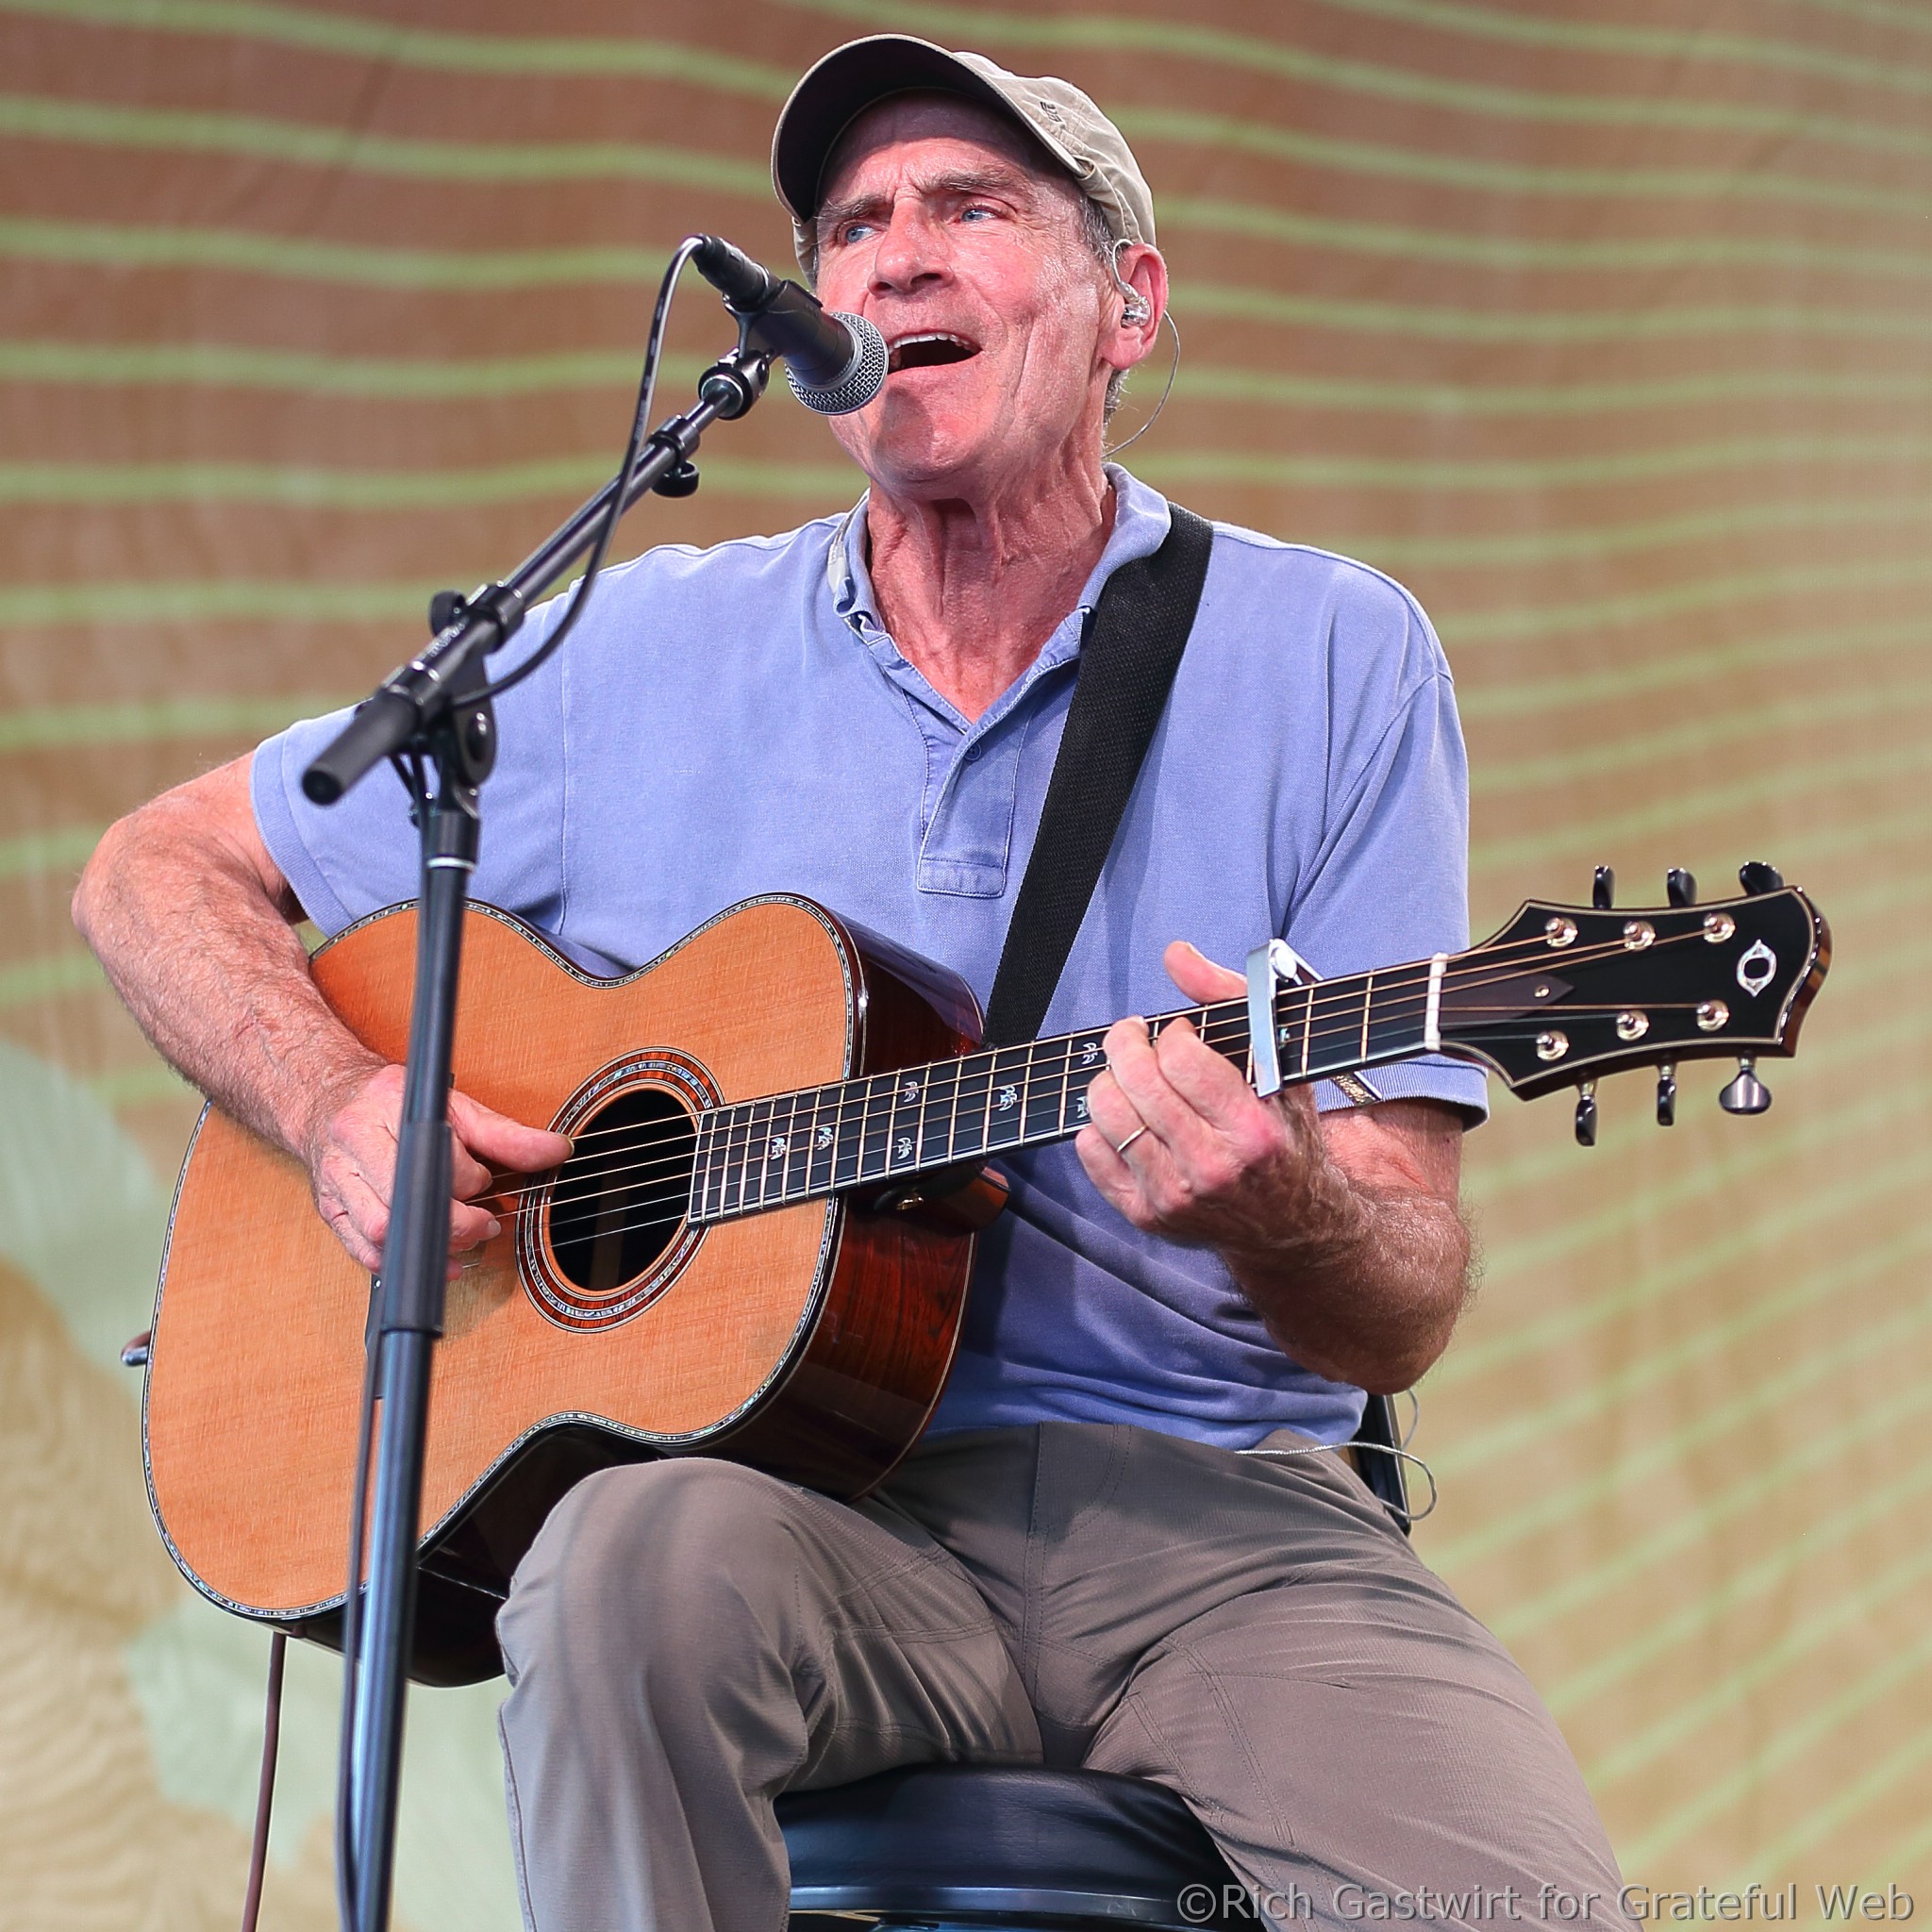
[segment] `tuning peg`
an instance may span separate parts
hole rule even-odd
[[[428,607],[428,625],[432,637],[439,636],[463,614],[467,608],[467,600],[462,593],[454,590],[444,589],[432,593]]]
[[[1592,1079],[1579,1083],[1579,1097],[1576,1107],[1574,1120],[1575,1138],[1579,1145],[1590,1147],[1595,1145],[1597,1124],[1596,1082]]]
[[[1785,882],[1779,871],[1770,864],[1758,861],[1750,861],[1740,867],[1739,879],[1745,892],[1750,895],[1758,895],[1783,889]]]
[[[1667,896],[1670,907],[1682,909],[1696,904],[1696,881],[1693,874],[1685,869],[1673,867],[1667,873]]]
[[[1666,1061],[1659,1065],[1657,1090],[1656,1111],[1657,1125],[1667,1127],[1674,1124],[1677,1090],[1674,1063]]]
[[[1720,1105],[1729,1113],[1743,1115],[1754,1115],[1765,1112],[1772,1105],[1773,1094],[1756,1075],[1754,1057],[1740,1057],[1738,1074],[1719,1092]]]
[[[1609,909],[1613,904],[1615,875],[1612,868],[1607,865],[1598,865],[1594,871],[1592,892],[1592,904],[1595,909]]]

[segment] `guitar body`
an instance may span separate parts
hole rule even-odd
[[[419,1548],[418,1678],[464,1682],[497,1673],[492,1620],[512,1570],[560,1494],[596,1468],[669,1454],[718,1454],[850,1499],[875,1486],[912,1444],[939,1399],[957,1342],[974,1242],[968,1222],[860,1209],[846,1193],[693,1227],[678,1221],[641,1269],[556,1246],[535,1211],[501,1211],[504,1232],[452,1282],[432,1389]],[[226,1608],[327,1642],[340,1624],[371,1284],[315,1214],[302,1166],[212,1108],[204,1111],[176,1191],[144,1392],[150,1500],[172,1556],[195,1588]],[[729,909],[649,965],[617,981],[587,977],[511,917],[479,907],[467,914],[454,1074],[461,1090],[508,1116],[581,1134],[630,1108],[637,1135],[685,1129],[709,1107],[960,1054],[976,1040],[978,1014],[964,985],[799,899],[774,895]],[[403,1059],[414,969],[414,908],[395,908],[358,923],[315,955],[314,976],[333,1009],[371,1049]]]
[[[497,1674],[493,1618],[514,1569],[560,1495],[597,1469],[670,1454],[721,1455],[850,1500],[878,1483],[916,1440],[938,1402],[957,1345],[976,1232],[1005,1201],[985,1159],[1077,1135],[1105,1057],[1105,1027],[980,1049],[978,1009],[959,980],[795,897],[772,894],[731,908],[634,974],[589,978],[511,917],[479,907],[467,914],[453,1073],[460,1089],[501,1112],[571,1135],[572,1156],[549,1175],[497,1178],[501,1236],[460,1271],[435,1358],[419,1541],[415,1676],[453,1684]],[[1579,1086],[1578,1139],[1594,1139],[1594,1082],[1626,1068],[1659,1067],[1657,1117],[1670,1124],[1680,1061],[1736,1057],[1723,1106],[1752,1115],[1772,1104],[1756,1060],[1789,1054],[1830,958],[1829,930],[1807,896],[1756,862],[1741,869],[1742,898],[1699,905],[1688,874],[1672,874],[1670,906],[1612,910],[1604,874],[1591,908],[1529,903],[1482,946],[1319,983],[1257,948],[1245,998],[1153,1018],[1151,1034],[1184,1020],[1264,1091],[1441,1051],[1484,1063],[1523,1097]],[[315,1215],[301,1165],[208,1108],[181,1174],[149,1349],[145,1438],[151,1500],[165,1541],[189,1580],[224,1607],[327,1643],[340,1635],[371,1285]],[[404,1058],[414,971],[415,916],[399,907],[353,925],[314,958],[315,981],[342,1022],[386,1059]]]

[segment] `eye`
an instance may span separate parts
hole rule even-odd
[[[997,220],[999,211],[994,207],[985,204],[970,204],[961,209],[959,219],[963,222],[978,217]]]

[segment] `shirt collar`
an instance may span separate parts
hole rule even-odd
[[[1173,519],[1167,499],[1117,464],[1108,463],[1104,470],[1114,490],[1115,516],[1109,538],[1080,595],[1077,608],[1083,615],[1093,608],[1108,577],[1121,565],[1154,553],[1167,538]],[[882,633],[866,560],[866,511],[869,496],[862,496],[833,531],[827,556],[827,582],[838,616],[861,635]]]

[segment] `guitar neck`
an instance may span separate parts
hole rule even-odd
[[[690,1220],[705,1224],[850,1190],[900,1186],[959,1164],[1069,1138],[1088,1123],[1087,1088],[1105,1065],[1105,1026],[719,1108],[701,1118],[691,1199]],[[1412,1055],[1433,1044],[1426,962],[1280,990],[1275,1011],[1277,1052],[1284,1083],[1296,1085]],[[1208,1045],[1252,1076],[1247,1004],[1240,1000],[1168,1012],[1148,1023],[1155,1037],[1183,1019],[1191,1023]]]

